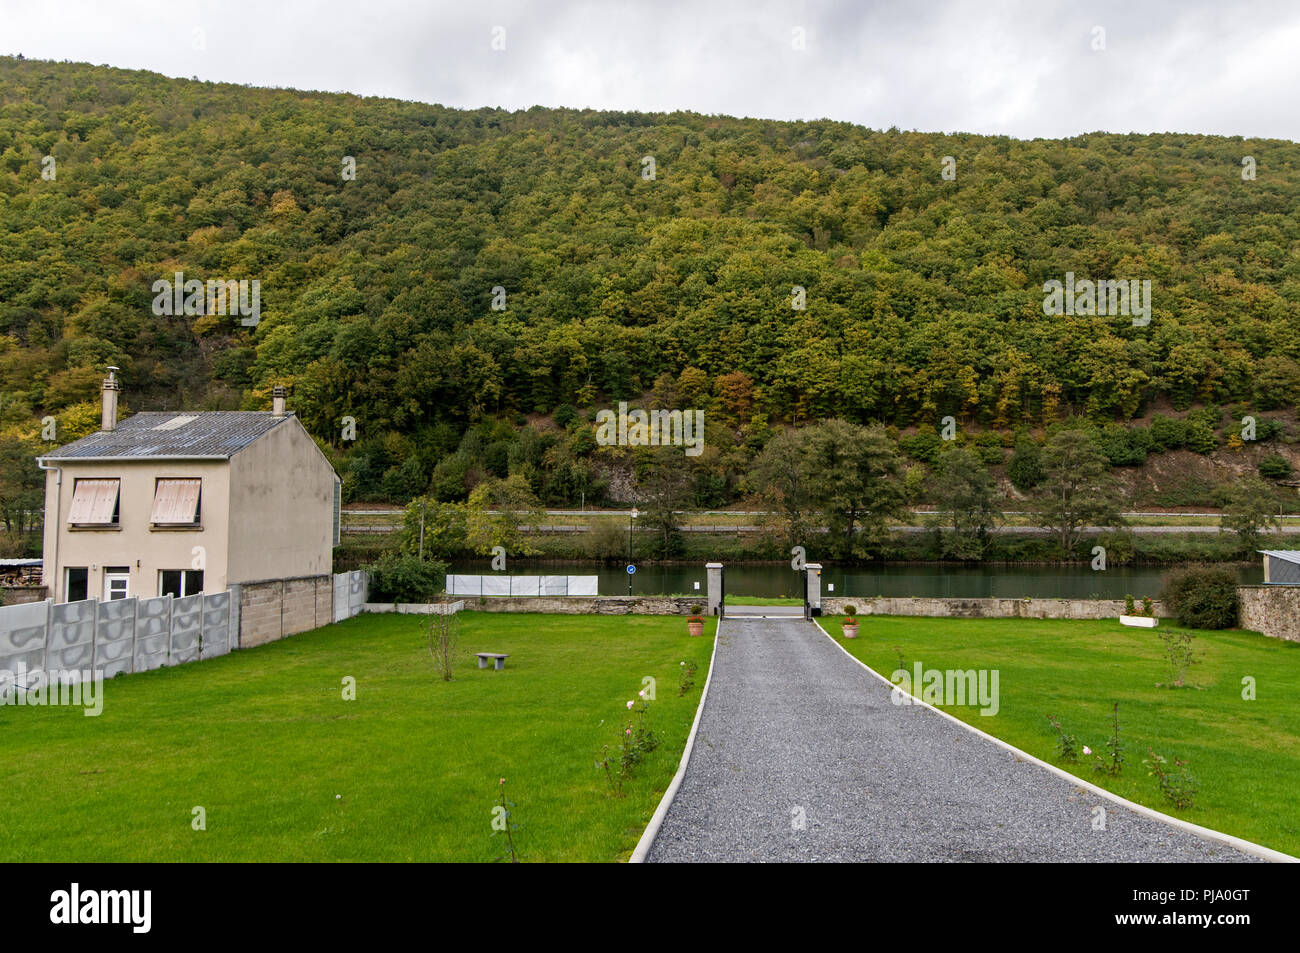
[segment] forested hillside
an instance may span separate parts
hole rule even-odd
[[[740,497],[745,470],[779,425],[832,417],[885,424],[925,439],[946,415],[994,449],[1066,416],[1088,416],[1127,447],[1113,424],[1213,404],[1208,451],[1227,440],[1220,405],[1286,411],[1300,392],[1300,144],[1184,135],[1091,135],[1055,141],[871,130],[839,122],[774,122],[691,115],[536,109],[514,113],[178,80],[138,71],[0,58],[0,426],[8,453],[36,445],[42,417],[58,418],[60,442],[97,427],[98,384],[108,363],[121,367],[127,409],[267,407],[272,385],[291,386],[291,406],[338,459],[351,498],[464,498],[482,477],[521,472],[544,503],[565,503],[618,481],[615,453],[602,465],[586,420],[620,399],[709,411],[709,452],[689,463],[699,505],[722,505]],[[1044,316],[1044,281],[1081,277],[1151,280],[1151,323],[1137,328],[1128,316]],[[237,315],[155,316],[153,283],[178,271],[188,278],[261,281],[261,322],[243,327]],[[356,417],[356,441],[344,440],[343,416]],[[1243,156],[1257,162],[1256,179],[1242,179]],[[794,286],[806,289],[806,309],[792,308]],[[942,178],[944,156],[955,158],[955,179]]]

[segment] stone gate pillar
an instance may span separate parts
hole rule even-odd
[[[723,602],[723,564],[715,562],[706,563],[707,579],[707,607],[706,611],[710,614],[717,615]]]
[[[806,616],[820,616],[822,612],[821,607],[822,565],[818,563],[807,563],[805,567],[805,600]]]

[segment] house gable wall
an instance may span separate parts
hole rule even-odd
[[[329,574],[332,567],[334,470],[296,417],[290,418],[233,456],[230,463],[230,541],[229,546],[230,584]]]

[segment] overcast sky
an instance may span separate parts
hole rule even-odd
[[[493,0],[325,0],[315,3],[268,0],[0,0],[0,52],[150,70],[173,76],[386,96],[461,107],[526,108],[533,105],[657,111],[677,109],[779,119],[830,118],[876,127],[1056,138],[1088,131],[1185,132],[1300,139],[1300,3],[1288,0],[1242,3],[1171,0],[1077,3],[1036,0],[841,2],[834,0],[608,0],[604,2]]]

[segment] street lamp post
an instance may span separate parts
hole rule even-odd
[[[631,568],[633,564],[633,535],[633,521],[639,514],[634,506],[630,511],[629,516],[629,545],[628,568],[627,576],[628,578],[628,595],[632,596],[632,573]]]

